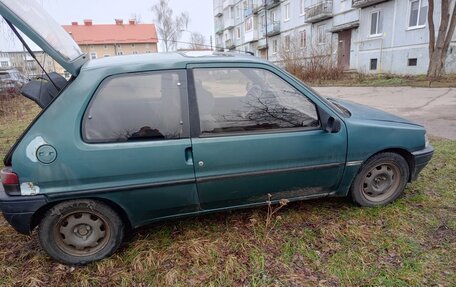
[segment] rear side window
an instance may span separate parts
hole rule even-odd
[[[140,74],[126,75],[112,77],[105,80],[94,96],[84,116],[82,133],[85,141],[90,142],[118,142],[173,139],[181,138],[183,134],[182,98],[186,95],[186,88],[185,71],[161,71]]]

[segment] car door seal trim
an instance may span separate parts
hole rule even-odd
[[[203,183],[208,181],[228,179],[249,176],[264,175],[282,173],[286,173],[298,171],[305,171],[314,170],[344,166],[346,163],[329,163],[327,164],[315,165],[309,166],[295,167],[276,169],[272,169],[256,171],[247,172],[239,173],[235,173],[223,175],[208,176],[197,178],[197,183]]]

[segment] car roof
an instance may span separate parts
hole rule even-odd
[[[100,58],[91,60],[84,65],[82,69],[84,71],[97,69],[109,69],[114,71],[118,69],[124,72],[134,71],[138,71],[146,69],[152,70],[157,69],[174,69],[185,68],[188,64],[207,63],[237,63],[241,62],[258,63],[270,63],[262,59],[251,55],[232,52],[195,51],[187,51],[183,52],[161,53],[152,53],[132,55],[126,55]]]

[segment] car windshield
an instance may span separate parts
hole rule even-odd
[[[18,17],[36,33],[65,58],[68,60],[72,60],[77,58],[83,54],[79,47],[67,32],[43,9],[37,1],[33,0],[25,0],[21,1],[13,0],[2,0],[2,3]]]

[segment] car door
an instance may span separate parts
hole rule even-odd
[[[272,200],[289,199],[300,199],[323,196],[337,189],[345,164],[347,140],[344,126],[336,133],[328,133],[322,129],[316,104],[322,105],[330,113],[334,113],[311,95],[309,91],[275,68],[265,65],[226,64],[222,66],[210,65],[189,65],[189,79],[194,86],[191,90],[190,97],[192,119],[192,145],[199,199],[202,209],[217,209],[230,206],[264,203],[271,194]]]

